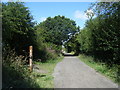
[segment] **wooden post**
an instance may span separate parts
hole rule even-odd
[[[29,58],[30,56],[29,60],[30,70],[31,72],[33,67],[32,66],[32,60],[33,54],[32,56],[33,48],[32,46],[29,46]]]

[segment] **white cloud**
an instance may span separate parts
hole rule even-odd
[[[74,16],[76,19],[87,20],[88,19],[86,14],[84,12],[77,10],[74,12]]]
[[[41,17],[40,20],[40,22],[42,22],[46,20],[46,17]]]

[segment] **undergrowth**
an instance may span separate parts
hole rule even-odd
[[[17,56],[14,50],[4,49],[3,52],[2,67],[2,87],[3,89],[16,88],[40,88],[40,86],[36,83],[35,83],[33,78],[31,78],[31,72],[29,72],[29,70],[26,64],[26,60],[27,62],[26,58],[24,58],[21,56]]]
[[[28,65],[27,58],[29,57],[19,56],[17,55],[14,50],[10,50],[10,49],[5,48],[3,49],[2,58],[3,56],[2,61],[2,87],[3,89],[18,88],[53,88],[53,79],[52,75],[54,68],[57,63],[58,62],[62,59],[60,58],[59,58],[56,60],[48,60],[48,61],[44,63],[38,62],[33,62],[38,65],[47,71],[47,73],[43,74],[42,72],[42,74],[38,72],[30,72]]]

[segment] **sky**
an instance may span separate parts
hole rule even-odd
[[[35,22],[36,20],[38,24],[39,23],[45,20],[46,20],[47,17],[52,17],[57,16],[59,15],[64,16],[71,19],[72,20],[74,20],[76,22],[77,26],[79,25],[81,29],[83,28],[86,20],[88,19],[84,12],[84,11],[88,9],[91,3],[92,2],[27,2],[26,1],[25,6],[29,8],[30,11],[32,16],[33,16]]]

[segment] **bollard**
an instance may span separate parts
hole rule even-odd
[[[31,46],[29,46],[29,62],[30,70],[31,72],[33,68],[32,64],[32,60],[33,54],[32,56],[33,51],[33,47]]]

